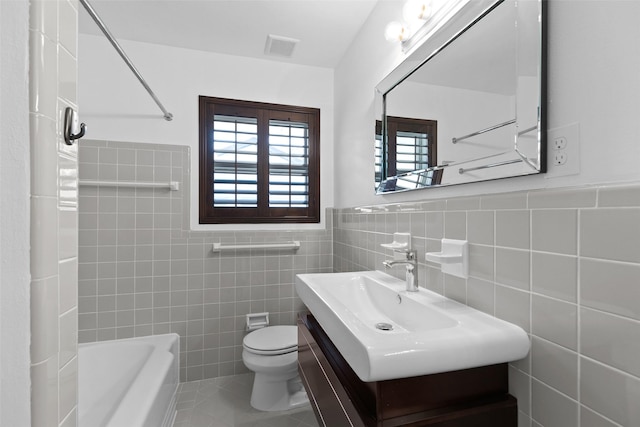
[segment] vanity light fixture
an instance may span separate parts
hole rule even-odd
[[[403,7],[403,19],[410,24],[415,22],[421,25],[432,16],[433,2],[426,0],[408,0]]]
[[[399,41],[403,41],[407,40],[410,36],[410,31],[407,24],[395,21],[391,21],[385,28],[385,39],[392,42]]]
[[[427,38],[433,33],[439,29],[467,4],[471,0],[408,0],[403,7],[403,22],[392,21],[385,28],[385,39],[392,42],[400,41],[405,52],[412,48],[419,41]]]
[[[385,38],[389,41],[405,41],[411,38],[417,29],[418,29],[431,17],[432,9],[432,2],[429,0],[408,0],[403,7],[403,22],[392,21],[385,27]]]

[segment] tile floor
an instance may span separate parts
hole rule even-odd
[[[179,384],[177,400],[177,414],[173,427],[318,427],[314,414],[310,406],[282,412],[264,412],[253,409],[249,404],[253,379],[253,373],[245,374],[184,383]]]

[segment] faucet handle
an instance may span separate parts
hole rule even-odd
[[[396,252],[397,254],[394,258],[397,260],[413,261],[417,260],[417,254],[416,250],[411,250],[407,249],[406,251],[400,252]]]
[[[386,268],[390,268],[396,264],[402,264],[417,263],[417,252],[414,250],[408,250],[403,252],[397,251],[394,252],[394,259],[384,260],[383,264]]]

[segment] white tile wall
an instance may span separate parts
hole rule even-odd
[[[77,384],[77,252],[77,146],[67,147],[61,139],[61,113],[67,105],[76,109],[77,0],[34,0],[30,7],[30,77],[31,177],[31,386],[32,426],[62,425],[69,427],[76,426]]]
[[[294,276],[300,272],[326,272],[332,269],[331,226],[327,231],[195,232],[188,228],[189,152],[188,147],[85,140],[80,149],[80,179],[138,180],[143,181],[179,181],[180,191],[80,187],[79,337],[82,342],[173,332],[181,335],[181,379],[189,381],[246,372],[241,356],[246,313],[269,311],[271,324],[293,324],[302,305],[294,292]],[[212,253],[213,242],[238,243],[271,241],[301,240],[301,247],[297,252],[253,250],[249,252]]]
[[[640,320],[640,184],[583,188],[530,191],[457,199],[334,210],[334,270],[340,271],[380,269],[382,261],[391,255],[380,248],[379,243],[391,241],[393,231],[412,231],[413,244],[419,251],[440,249],[440,238],[468,238],[470,245],[470,278],[462,281],[440,273],[438,266],[423,262],[419,263],[419,280],[421,285],[520,326],[530,334],[533,346],[528,357],[510,365],[510,392],[519,399],[519,427],[630,427],[640,425]],[[402,279],[403,269],[390,270]]]

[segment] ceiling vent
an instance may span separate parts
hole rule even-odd
[[[299,40],[287,37],[279,36],[270,34],[267,37],[265,48],[265,54],[270,55],[286,57],[291,57],[293,53],[295,47]]]

